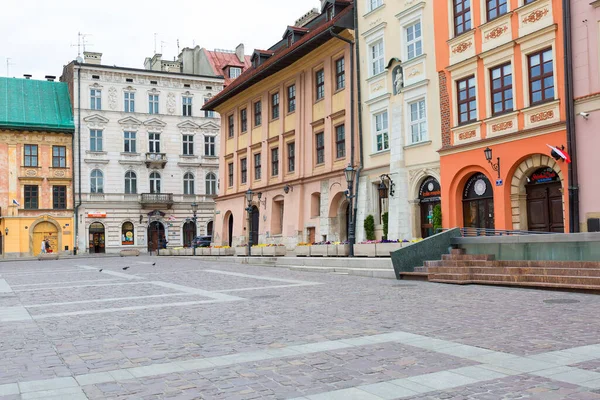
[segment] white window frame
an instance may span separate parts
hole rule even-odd
[[[209,110],[205,110],[204,113],[204,117],[207,118],[214,118],[214,111]],[[205,97],[204,100],[204,104],[208,103],[211,99],[211,97]]]
[[[124,112],[129,113],[134,113],[135,111],[135,93],[133,92],[124,92]]]
[[[93,110],[102,110],[102,104],[101,99],[102,89],[93,88],[91,89],[90,90],[90,109]]]
[[[374,136],[373,137],[374,143],[373,152],[376,153],[388,151],[390,147],[389,138],[389,113],[387,108],[385,108],[372,113],[372,120]],[[380,135],[382,138],[381,142],[382,144],[382,148],[378,150],[378,139]],[[381,129],[378,129],[378,119],[381,115]],[[387,137],[387,148],[385,145]]]
[[[193,156],[194,154],[194,135],[189,134],[186,134],[182,135],[182,154],[185,156]]]
[[[149,114],[159,114],[159,95],[157,94],[150,93],[148,96]]]
[[[205,146],[204,150],[205,150],[205,156],[211,157],[215,157],[216,155],[216,137],[211,135],[205,135],[204,138],[204,142]],[[207,154],[210,153],[206,151],[207,147],[206,147],[208,144],[210,150],[211,147],[212,149],[212,154]]]
[[[384,4],[383,0],[367,0],[367,8],[369,12],[374,10],[380,7]]]
[[[404,27],[404,33],[406,42],[405,46],[406,56],[406,60],[411,60],[420,56],[423,54],[423,32],[421,18]],[[409,41],[408,35],[411,28],[413,29],[413,39]],[[410,49],[412,45],[414,48],[414,53],[412,57],[410,55]],[[416,36],[416,27],[419,26],[419,37]],[[420,51],[417,55],[417,47],[420,43]]]
[[[133,131],[124,131],[123,134],[124,143],[123,150],[124,153],[137,153],[137,132]],[[129,150],[127,150],[127,145],[129,145]]]
[[[375,76],[380,74],[385,71],[385,44],[383,38],[380,38],[368,44],[369,48],[369,76]],[[379,54],[375,55],[375,47],[378,46]]]
[[[209,195],[216,195],[217,193],[217,179],[216,175],[212,172],[210,172],[206,174],[205,179],[205,186],[206,194]]]
[[[234,79],[240,76],[242,72],[242,68],[240,67],[230,67],[229,72],[229,77],[232,79]]]
[[[425,97],[421,97],[408,102],[407,101],[408,131],[407,130],[408,138],[408,144],[415,144],[424,142],[428,141],[427,111],[427,101]],[[412,108],[415,104],[417,107],[417,113],[420,114],[420,109],[418,104],[423,103],[423,115],[417,115],[417,119],[413,121]],[[414,140],[412,129],[416,126],[418,131],[419,140]]]
[[[193,173],[189,172],[188,172],[184,174],[183,181],[184,189],[183,187],[184,193],[182,194],[187,195],[195,195],[195,177]]]
[[[156,132],[152,132],[148,133],[148,152],[157,154],[160,153],[160,138],[161,134]]]
[[[160,194],[161,192],[161,174],[155,171],[149,175],[150,189],[150,193],[155,194]]]
[[[182,115],[186,117],[192,117],[192,103],[192,97],[190,96],[182,96]]]
[[[133,172],[132,170],[126,172],[124,177],[125,189],[125,194],[137,194],[137,175],[134,170]]]
[[[101,129],[90,129],[90,151],[93,152],[102,152],[104,148],[103,143],[103,130]],[[95,143],[95,146],[92,146],[92,139]],[[91,148],[94,147],[94,149]]]
[[[102,170],[98,169],[93,169],[90,173],[90,193],[104,193],[104,189],[103,191],[104,185],[104,175]],[[94,182],[94,184],[91,183]]]

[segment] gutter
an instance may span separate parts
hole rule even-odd
[[[78,229],[79,231],[78,214],[79,208],[82,204],[81,189],[81,64],[76,62],[78,66],[77,72],[78,78],[77,77],[78,87],[78,103],[77,108],[78,114],[77,134],[78,168],[78,203],[74,207],[75,242],[74,245],[73,254],[77,256],[78,248]],[[74,141],[75,135],[73,135],[72,144],[72,162],[74,165]],[[76,195],[75,190],[73,190],[73,203],[75,203],[75,197]]]
[[[571,9],[570,0],[563,0],[563,34],[565,57],[564,56],[565,79],[565,88],[567,119],[567,148],[571,156],[572,162],[568,164],[568,172],[569,186],[568,190],[569,200],[569,233],[575,233],[579,232],[580,217],[579,212],[579,190],[577,160],[577,152],[575,122],[574,92],[573,85],[572,54]]]

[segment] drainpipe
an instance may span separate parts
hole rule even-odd
[[[571,15],[571,7],[570,0],[563,0],[563,27],[564,31],[563,35],[565,56],[564,58],[565,78],[565,88],[567,119],[567,148],[571,156],[572,161],[568,166],[568,172],[569,186],[568,190],[569,200],[569,232],[574,233],[579,232],[579,190],[577,164],[577,152],[575,122],[574,98],[572,60]]]
[[[77,132],[78,142],[77,146],[78,156],[78,202],[74,208],[75,232],[74,255],[76,255],[78,251],[78,232],[79,228],[78,217],[78,210],[82,203],[81,190],[81,67],[80,63],[76,61],[76,63],[78,66],[77,72],[78,92],[78,103],[77,107],[78,115],[78,121]],[[75,191],[73,191],[73,201],[75,204]],[[72,151],[73,164],[74,162],[74,151]],[[74,134],[73,136],[72,143],[74,143]]]
[[[363,152],[362,107],[361,82],[360,73],[361,69],[360,64],[359,38],[358,23],[358,11],[356,2],[355,2],[353,11],[354,21],[354,32],[356,40],[355,41],[356,65],[357,98],[358,106],[358,123],[359,145],[359,164],[357,168],[356,181],[354,211],[354,231],[356,235],[356,218],[358,206],[359,181],[361,172],[363,168],[364,159]]]

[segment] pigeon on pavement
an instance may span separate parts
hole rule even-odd
[[[99,272],[102,272],[103,270],[104,269],[100,269]]]
[[[128,266],[126,267],[121,268],[124,270],[126,270],[130,268],[129,266]]]
[[[156,262],[155,262],[151,265],[154,266],[156,265]]]

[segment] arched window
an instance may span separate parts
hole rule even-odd
[[[213,232],[213,221],[209,221],[207,224],[206,232],[207,236],[211,236],[212,238]]]
[[[194,189],[194,177],[192,173],[186,173],[184,176],[184,195],[191,195],[195,194]]]
[[[122,226],[122,245],[134,245],[134,227],[133,223],[129,222],[125,222]]]
[[[157,172],[152,172],[150,175],[150,192],[153,193],[161,193],[161,178],[159,173]]]
[[[90,183],[90,192],[93,193],[103,193],[103,175],[102,171],[96,169],[91,172]]]
[[[214,173],[211,172],[206,175],[206,194],[209,195],[216,195],[217,189],[217,179]]]
[[[128,194],[136,194],[137,192],[137,177],[134,171],[127,171],[125,175],[125,193]]]

